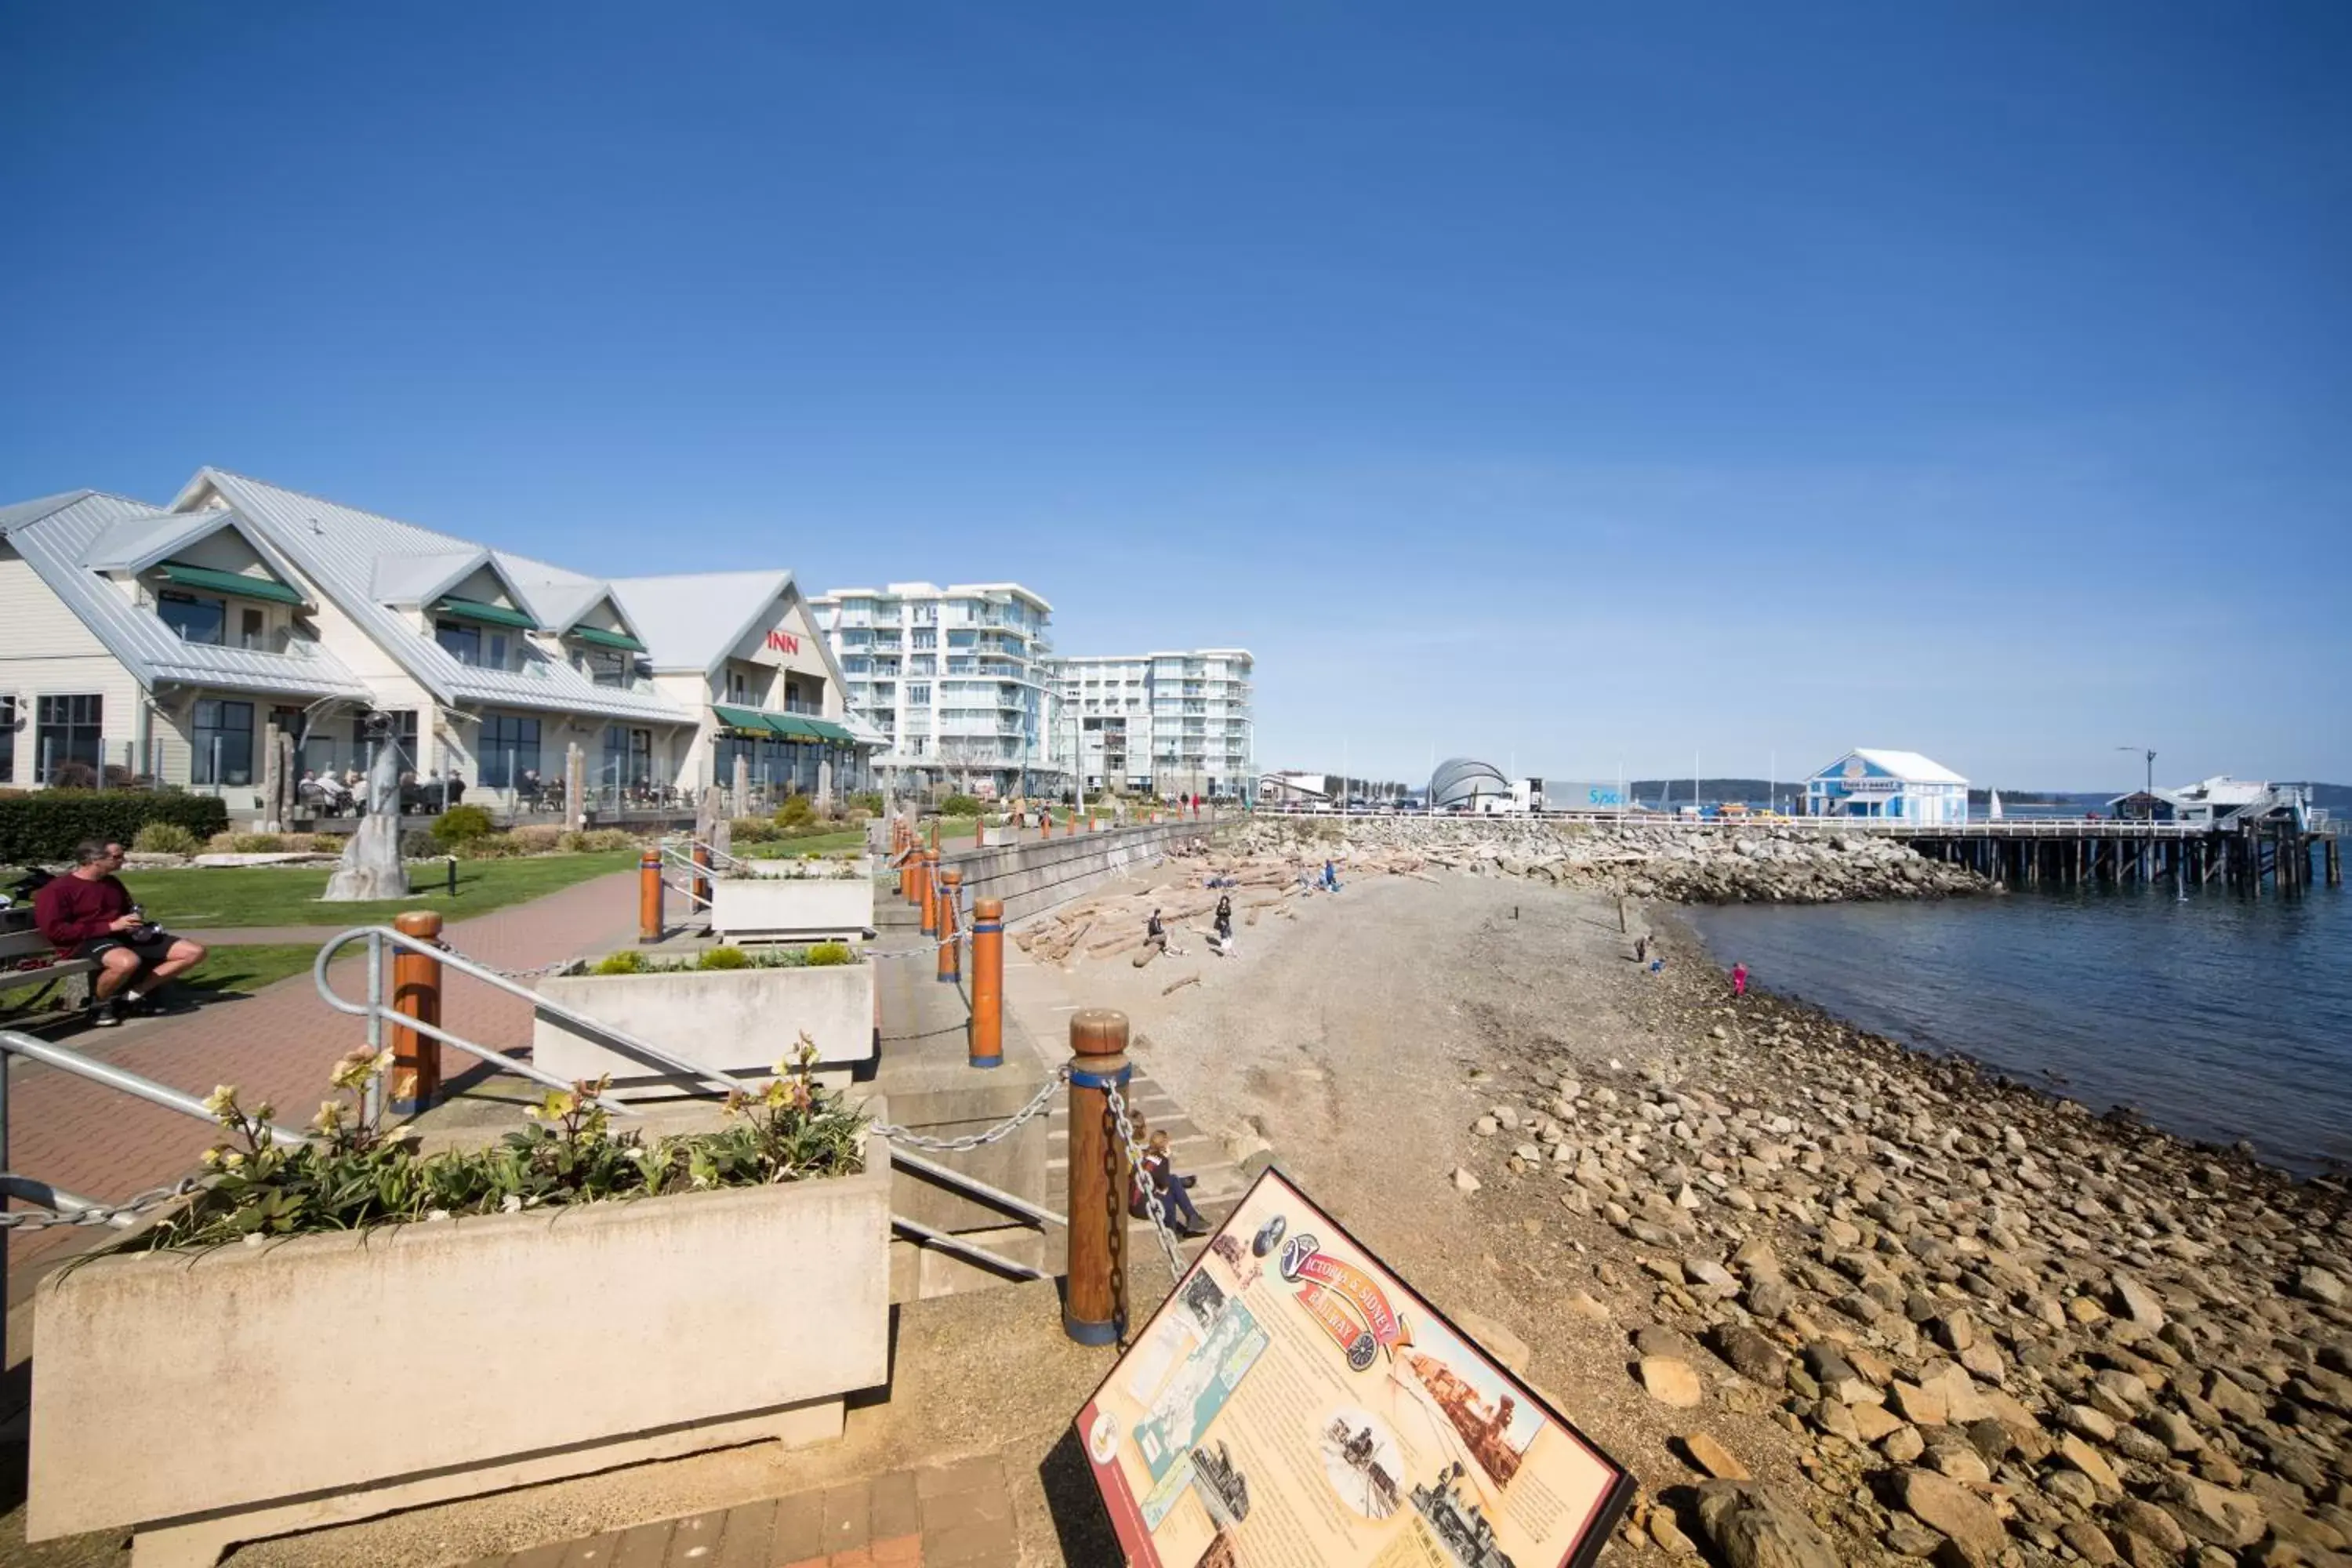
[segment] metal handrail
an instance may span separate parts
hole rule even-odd
[[[534,1009],[630,1055],[693,1078],[707,1087],[724,1092],[747,1089],[742,1080],[551,1001],[540,993],[460,953],[386,927],[356,927],[327,941],[320,948],[312,973],[321,998],[336,1011],[371,1020],[371,1045],[376,1044],[374,1028],[386,1019],[466,1052],[497,1070],[511,1072],[559,1089],[570,1091],[573,1084],[557,1074],[468,1040],[399,1010],[383,998],[380,963],[371,963],[371,994],[368,1002],[352,1003],[332,990],[326,973],[334,954],[354,941],[367,939],[380,951],[385,944],[425,956],[530,1003]],[[643,1114],[624,1102],[603,1096],[597,1102],[628,1116]]]
[[[16,1031],[0,1030],[0,1052],[20,1055],[210,1124],[218,1120],[200,1099],[115,1066],[89,1058],[72,1049]],[[273,1141],[282,1146],[296,1147],[309,1142],[303,1136],[273,1127],[270,1131]],[[5,1083],[0,1083],[0,1115],[5,1115]],[[0,1165],[5,1161],[5,1138],[0,1136]]]

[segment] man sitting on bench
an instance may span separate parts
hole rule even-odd
[[[89,959],[100,966],[93,982],[89,1023],[95,1026],[113,1026],[131,1012],[153,1010],[148,994],[204,960],[207,951],[201,943],[174,936],[145,920],[116,875],[125,858],[121,844],[89,839],[77,847],[75,869],[48,882],[35,895],[35,921],[42,935],[55,946],[61,957]]]

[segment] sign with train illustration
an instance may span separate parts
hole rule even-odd
[[[1076,1418],[1076,1432],[1130,1565],[1150,1568],[1580,1568],[1593,1562],[1633,1491],[1627,1471],[1414,1293],[1276,1171],[1264,1173]]]

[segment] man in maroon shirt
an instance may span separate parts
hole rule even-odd
[[[127,1011],[142,1009],[146,994],[204,960],[207,951],[201,943],[166,932],[137,912],[128,889],[114,874],[123,865],[124,852],[121,844],[89,840],[77,847],[75,869],[45,884],[34,896],[36,926],[63,956],[94,960],[100,966],[93,987],[89,1022],[98,1027],[117,1025]]]

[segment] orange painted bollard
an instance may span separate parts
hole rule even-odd
[[[694,908],[708,910],[711,901],[710,868],[712,865],[711,853],[709,846],[698,841],[693,845],[692,862],[695,868],[692,882]],[[694,910],[688,910],[689,918]]]
[[[1051,809],[1049,805],[1041,814],[1039,836],[1041,839],[1048,839],[1052,837],[1053,820]]]
[[[921,912],[920,931],[923,935],[935,937],[940,934],[938,901],[938,889],[940,875],[939,852],[935,847],[922,852],[923,869],[918,899]]]
[[[907,868],[908,873],[908,900],[919,911],[928,910],[929,900],[928,875],[929,862],[927,853],[918,842],[908,852]]]
[[[937,978],[940,983],[959,984],[961,978],[961,942],[960,904],[962,877],[961,871],[951,868],[942,872],[938,902],[938,921]]]
[[[641,856],[639,867],[639,942],[647,943],[658,942],[662,938],[664,889],[662,877],[662,858],[658,850],[648,850]]]
[[[393,1022],[388,1040],[394,1055],[389,1081],[390,1108],[395,1114],[413,1115],[428,1108],[438,1097],[441,1080],[440,1041],[412,1027]],[[395,947],[393,951],[390,999],[392,1008],[435,1028],[441,1025],[441,964],[437,958]],[[431,910],[411,910],[395,917],[394,929],[404,935],[425,942],[437,942],[443,928],[443,916]]]
[[[1064,1317],[1065,1333],[1077,1343],[1100,1347],[1118,1342],[1126,1333],[1125,1260],[1129,1163],[1112,1120],[1108,1099],[1114,1089],[1125,1097],[1132,1071],[1126,1056],[1129,1023],[1123,1012],[1088,1008],[1072,1016],[1069,1036],[1074,1056],[1070,1069],[1068,1272]]]
[[[1004,904],[1001,899],[982,898],[973,901],[971,934],[971,1012],[967,1064],[972,1068],[993,1068],[1003,1065],[1002,1027]]]

